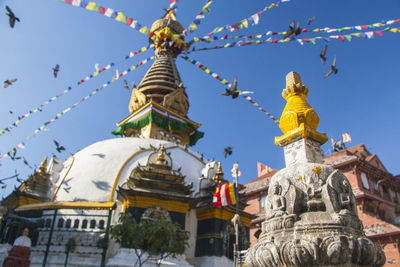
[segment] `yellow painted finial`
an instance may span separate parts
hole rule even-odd
[[[275,137],[275,144],[279,146],[283,146],[300,137],[305,138],[311,138],[322,144],[328,140],[328,136],[326,134],[322,134],[316,131],[319,123],[319,119],[318,115],[308,102],[306,99],[309,93],[308,88],[304,86],[298,73],[294,72],[289,72],[286,77],[286,88],[283,89],[282,96],[287,102],[287,103],[282,113],[279,126],[284,135],[279,137]]]
[[[48,158],[47,155],[41,163],[39,167],[39,171],[38,172],[42,174],[46,173],[47,171],[47,164]]]
[[[214,181],[215,182],[219,184],[225,183],[227,182],[224,178],[224,174],[222,170],[221,163],[222,162],[218,162],[217,169],[215,176],[213,179]]]

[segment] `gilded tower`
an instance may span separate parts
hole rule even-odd
[[[180,34],[184,29],[171,13],[168,13],[163,17],[154,22],[148,35],[150,43],[154,45],[156,58],[154,63],[149,69],[137,87],[133,88],[129,104],[129,116],[117,124],[120,128],[112,133],[128,137],[132,136],[146,138],[151,138],[171,141],[183,145],[194,145],[204,134],[196,130],[202,125],[192,121],[186,116],[189,108],[189,100],[175,63],[175,59],[183,50],[189,48]]]

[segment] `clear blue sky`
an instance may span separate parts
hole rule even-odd
[[[0,2],[0,35],[2,40],[0,54],[0,80],[18,78],[18,82],[5,89],[0,87],[0,129],[17,120],[17,115],[26,113],[70,86],[74,90],[47,106],[41,112],[21,121],[20,125],[10,133],[0,136],[0,152],[5,153],[21,141],[25,142],[26,148],[18,151],[18,155],[23,155],[32,165],[37,164],[47,155],[54,153],[63,159],[94,142],[114,137],[110,132],[116,128],[115,123],[129,115],[128,104],[130,96],[123,87],[123,79],[117,81],[53,123],[30,140],[25,139],[46,121],[78,101],[114,75],[116,69],[122,70],[154,54],[151,50],[128,60],[123,59],[127,54],[149,44],[146,37],[128,26],[94,12],[51,0],[42,1],[4,0]],[[296,42],[260,45],[195,52],[189,55],[231,82],[237,75],[239,89],[255,91],[253,98],[268,111],[279,117],[286,103],[280,94],[285,85],[285,75],[290,71],[297,71],[310,91],[308,101],[317,111],[321,120],[319,130],[338,140],[343,132],[349,132],[353,140],[352,145],[364,143],[371,153],[376,153],[391,173],[400,174],[400,167],[398,157],[400,129],[399,118],[399,101],[400,33],[384,32],[382,37],[377,36],[372,39],[354,38],[352,42],[333,40],[329,43],[327,64],[322,65],[318,56],[326,42],[318,41],[316,45],[308,44],[300,45]],[[256,162],[260,161],[276,169],[284,168],[283,150],[273,144],[274,137],[282,134],[277,125],[265,115],[241,98],[233,100],[220,94],[224,89],[223,85],[184,60],[177,58],[177,64],[190,100],[189,117],[202,125],[205,135],[193,149],[200,152],[207,158],[221,161],[228,179],[233,161],[238,161],[243,174],[240,182],[245,183],[257,177]],[[381,21],[400,18],[400,2],[396,0],[379,1],[375,0],[292,0],[268,11],[261,16],[259,24],[244,30],[233,32],[230,36],[261,33],[269,31],[285,31],[292,20],[300,21],[303,27],[309,17],[315,16],[316,20],[307,29],[330,27],[334,28],[370,24]],[[210,7],[211,11],[191,36],[202,37],[216,27],[235,23],[261,10],[273,1],[216,0]],[[147,26],[163,15],[169,4],[168,0],[100,1],[95,3],[123,12]],[[180,0],[178,4],[177,18],[186,28],[207,1]],[[0,177],[9,177],[16,168],[24,179],[33,171],[22,163],[5,158],[1,162]],[[106,65],[114,61],[116,67],[80,86],[76,86],[76,82],[94,71],[94,64]],[[4,6],[8,4],[22,21],[10,29]],[[125,77],[130,82],[139,83],[150,63]],[[322,78],[336,54],[339,74],[326,79]],[[53,139],[57,140],[68,149],[61,154],[56,152]],[[225,146],[233,146],[233,155],[226,160],[222,155]],[[52,69],[57,63],[61,65],[58,79],[52,77]],[[330,35],[306,33],[302,37],[325,36]],[[10,192],[16,182],[10,181],[5,193]],[[196,47],[208,47],[214,44],[196,44]],[[330,147],[330,143],[322,146],[326,153]],[[392,27],[400,27],[399,22]]]

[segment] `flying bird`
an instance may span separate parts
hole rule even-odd
[[[11,28],[13,28],[15,24],[15,20],[16,21],[20,22],[19,18],[15,16],[15,15],[11,9],[7,6],[6,5],[6,9],[8,13],[5,14],[9,17],[9,23]]]
[[[4,81],[4,86],[2,87],[6,88],[11,85],[18,80],[17,79],[17,78],[9,80],[8,79]]]
[[[307,25],[310,25],[312,21],[313,21],[317,18],[315,16],[310,18],[309,18],[307,22]]]
[[[326,59],[326,55],[325,57],[327,51],[328,45],[326,45],[323,49],[321,53],[320,54],[320,58],[323,64],[324,62],[325,64]]]
[[[99,65],[97,62],[94,67],[95,67],[96,73],[100,72],[99,71]]]
[[[328,73],[323,77],[326,78],[332,74],[332,73],[337,74],[338,70],[336,67],[336,57],[335,57],[332,65],[331,66],[330,71],[329,69]]]
[[[124,80],[124,87],[127,91],[129,94],[130,90],[130,89],[128,85],[127,80]]]
[[[238,97],[240,92],[237,89],[237,77],[235,77],[233,82],[229,89],[225,89],[226,92],[225,92],[220,95],[228,96],[232,96],[232,99],[234,99]]]
[[[53,69],[53,74],[56,79],[59,71],[59,69],[60,67],[58,63]]]
[[[227,156],[232,154],[232,148],[233,147],[229,146],[225,148],[224,149],[224,157],[227,158]]]
[[[23,158],[23,163],[29,167],[31,170],[32,168],[24,157]]]
[[[70,193],[69,192],[71,188],[71,187],[66,188],[68,187],[63,187],[63,189],[66,193]]]
[[[56,150],[60,153],[63,151],[65,151],[65,147],[59,145],[59,143],[55,140],[53,140],[56,146]]]
[[[299,35],[302,31],[301,27],[300,29],[300,24],[301,23],[297,22],[297,28],[295,22],[296,21],[292,21],[290,25],[289,24],[289,29],[287,31],[284,36],[284,40],[285,39],[289,37],[292,39],[294,39],[295,36]]]
[[[11,110],[8,111],[10,112],[8,113],[13,114],[13,111]]]

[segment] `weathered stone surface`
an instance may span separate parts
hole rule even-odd
[[[318,163],[310,163],[303,162],[293,164],[275,174],[272,178],[265,204],[266,212],[266,219],[262,224],[262,232],[256,245],[248,251],[246,259],[246,266],[262,267],[260,266],[286,266],[382,266],[385,262],[385,257],[381,248],[366,237],[363,231],[361,222],[358,218],[355,199],[347,178],[339,171],[330,166]]]

